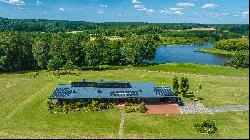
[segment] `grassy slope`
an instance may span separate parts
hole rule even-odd
[[[118,138],[119,114],[118,110],[111,110],[102,112],[74,114],[70,115],[52,115],[47,112],[46,104],[46,100],[58,83],[69,83],[69,81],[76,81],[84,78],[87,79],[105,79],[137,81],[149,81],[154,82],[158,85],[172,85],[172,80],[174,76],[181,77],[181,75],[160,73],[156,72],[144,72],[133,70],[129,71],[123,70],[108,70],[104,71],[82,71],[80,76],[69,76],[65,75],[60,77],[53,76],[44,71],[40,71],[39,77],[33,78],[32,74],[27,73],[19,74],[0,74],[0,105],[0,116],[1,120],[0,133],[0,138],[87,138],[91,137],[102,138]],[[237,105],[244,105],[249,104],[248,97],[248,80],[212,78],[213,77],[202,77],[184,76],[189,78],[191,90],[195,89],[200,83],[202,85],[202,89],[199,94],[205,99],[204,102],[205,106],[210,107]],[[163,128],[168,127],[164,124],[158,123],[167,120],[161,116],[156,117],[144,115],[140,115],[136,118],[136,114],[133,119],[125,122],[125,128],[128,126],[133,127],[139,123],[142,125],[149,123],[142,120],[151,119],[152,127],[147,126],[146,128],[150,130],[148,136],[151,137],[165,137],[170,136],[164,132],[159,136],[154,126],[158,124],[159,128]],[[243,121],[240,130],[235,130],[235,128],[229,127],[220,131],[228,131],[227,135],[222,136],[232,136],[246,137],[246,133],[245,130],[247,126],[245,115],[241,116],[232,113],[228,113],[226,118],[230,117],[234,118],[230,125],[232,126],[239,125],[237,121]],[[186,124],[191,125],[190,120],[194,120],[197,118],[203,119],[207,115],[195,116],[181,116],[181,121],[176,125]],[[135,134],[135,137],[141,137],[139,130],[135,131],[132,127],[128,129],[125,129],[125,134]],[[189,131],[182,137],[196,137],[193,132],[194,131],[183,127],[183,131]],[[171,122],[179,122],[180,117],[170,117]],[[134,124],[136,119],[142,119],[140,120]],[[229,123],[220,121],[224,123],[229,126]],[[230,133],[233,131],[237,131],[237,136],[236,133]],[[219,133],[217,137],[221,137]],[[199,69],[196,71],[203,71]],[[172,137],[175,137],[174,133]]]
[[[169,63],[165,64],[159,64],[147,66],[137,67],[128,66],[124,68],[130,68],[144,70],[158,71],[169,72],[177,72],[182,73],[197,74],[207,75],[218,76],[229,76],[244,77],[248,77],[249,75],[249,69],[245,69],[239,68],[239,69],[217,65],[196,64],[183,63]]]

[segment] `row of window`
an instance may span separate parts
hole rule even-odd
[[[138,93],[121,93],[123,94],[119,93],[110,93],[110,96],[120,97],[119,96],[121,97],[124,96],[138,96],[140,94]]]
[[[131,88],[131,85],[128,83],[104,83],[88,82],[73,82],[70,84],[74,87],[93,87],[108,88]]]

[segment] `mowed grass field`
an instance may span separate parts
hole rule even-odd
[[[154,82],[158,85],[165,85],[172,86],[172,79],[176,76],[180,79],[183,75],[179,74],[142,71],[135,70],[143,67],[138,68],[134,67],[133,70],[111,70],[89,71],[79,71],[80,75],[78,76],[71,75],[53,76],[51,72],[43,71],[39,71],[39,75],[34,78],[32,73],[28,72],[24,72],[13,74],[0,74],[0,124],[0,138],[118,138],[119,126],[120,121],[119,110],[113,109],[100,112],[93,112],[73,114],[50,114],[47,110],[46,102],[48,97],[59,83],[68,83],[71,81],[77,81],[83,79],[95,80],[96,79],[118,80],[139,81],[147,81]],[[203,115],[157,116],[137,113],[125,114],[124,130],[123,137],[126,138],[248,138],[249,134],[249,126],[248,111],[241,111],[237,112],[233,112],[219,113]],[[223,78],[202,76],[184,75],[189,78],[190,86],[190,91],[194,90],[197,86],[202,85],[201,89],[198,96],[202,96],[205,100],[202,101],[206,107],[218,107],[234,105],[249,105],[249,100],[248,79],[235,79],[231,77]],[[193,127],[194,122],[207,119],[208,118],[215,120],[218,128],[218,132],[211,136],[198,134]],[[230,71],[234,77],[242,76],[244,72],[240,73],[235,70]],[[197,71],[201,71],[197,66]],[[196,73],[194,71],[189,73]],[[246,69],[246,75],[248,74]]]

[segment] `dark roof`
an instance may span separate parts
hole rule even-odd
[[[69,99],[90,98],[152,98],[169,97],[173,97],[174,95],[169,87],[155,87],[154,83],[150,82],[119,82],[115,81],[99,82],[87,82],[84,81],[80,82],[71,82],[75,84],[59,84],[57,88],[54,91],[49,98],[54,99]]]

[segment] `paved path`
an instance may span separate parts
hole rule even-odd
[[[249,110],[249,106],[245,106],[239,105],[237,106],[232,106],[224,107],[212,108],[208,108],[208,110],[207,110],[209,113],[220,112],[234,111]]]
[[[124,112],[125,114],[124,108],[121,108],[120,111],[120,121],[119,134],[119,139],[122,139],[123,138],[123,134],[124,120]]]
[[[144,70],[130,69],[118,69],[121,70],[130,70],[139,71],[150,72],[154,72],[166,74],[178,74],[190,76],[206,77],[217,78],[227,78],[231,79],[244,80],[249,80],[249,77],[241,77],[227,76],[214,76],[210,75],[196,74],[185,73],[179,72],[171,72],[157,71]]]

